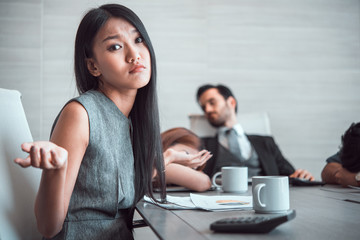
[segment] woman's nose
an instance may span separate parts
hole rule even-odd
[[[128,58],[127,62],[130,63],[139,62],[140,58],[139,54],[138,56],[134,57],[128,57]]]
[[[129,45],[128,50],[127,57],[126,61],[129,63],[134,63],[139,62],[140,58],[140,54],[139,53],[136,49],[137,48],[131,47]]]

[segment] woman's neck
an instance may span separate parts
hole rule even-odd
[[[136,89],[123,91],[120,91],[116,89],[109,89],[101,87],[100,86],[97,90],[101,92],[106,96],[112,101],[114,102],[114,103],[125,116],[128,117],[133,107],[135,100],[137,92],[137,90]]]

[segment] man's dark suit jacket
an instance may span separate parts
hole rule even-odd
[[[280,150],[276,144],[273,138],[269,136],[247,135],[250,142],[254,148],[259,158],[260,166],[262,170],[261,175],[283,175],[288,176],[292,174],[295,170],[293,166],[284,158]],[[233,166],[240,165],[240,161],[228,150],[221,145],[218,141],[218,136],[207,138],[202,138],[205,149],[209,150],[214,156],[208,160],[204,169],[203,170],[208,176],[212,177],[215,172],[221,171],[221,166]]]

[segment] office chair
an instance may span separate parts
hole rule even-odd
[[[41,235],[37,232],[36,221],[34,211],[34,204],[37,190],[39,186],[41,171],[37,169],[31,168],[23,169],[12,161],[17,157],[26,157],[26,153],[22,152],[21,147],[22,142],[32,142],[32,136],[26,118],[22,104],[20,91],[4,89],[0,88],[0,183],[1,187],[0,194],[0,239],[40,239]]]
[[[238,114],[238,119],[244,130],[247,134],[264,135],[271,135],[270,120],[267,112],[255,112],[251,113],[244,113]],[[216,129],[209,124],[207,120],[203,114],[189,114],[190,129],[200,137],[208,137],[216,135]]]

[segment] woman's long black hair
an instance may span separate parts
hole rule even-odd
[[[76,37],[75,44],[75,73],[77,88],[80,94],[90,90],[96,90],[99,86],[99,80],[89,73],[86,63],[86,59],[93,57],[93,42],[97,33],[108,20],[112,17],[125,19],[137,29],[143,38],[150,53],[151,61],[151,77],[149,83],[145,86],[138,90],[134,105],[130,113],[130,117],[133,125],[133,145],[135,176],[135,200],[133,208],[138,201],[146,194],[153,198],[152,189],[152,168],[156,167],[161,188],[161,199],[165,200],[166,196],[165,189],[165,183],[163,157],[161,143],[159,117],[156,88],[156,62],[154,50],[147,32],[142,22],[136,14],[131,10],[121,5],[115,4],[107,4],[91,10],[85,15],[79,26]]]

